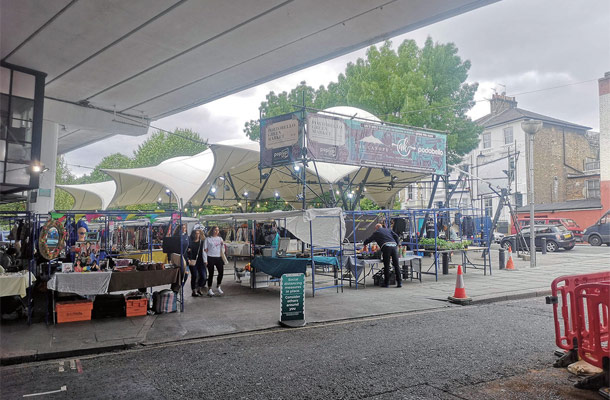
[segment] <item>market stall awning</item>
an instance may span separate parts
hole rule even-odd
[[[211,150],[207,150],[191,157],[177,157],[167,160],[156,166],[143,168],[127,169],[108,169],[102,170],[114,179],[117,189],[111,202],[111,206],[123,206],[136,204],[155,203],[160,199],[164,203],[169,200],[166,188],[173,194],[171,201],[175,203],[176,199],[181,200],[186,204],[207,177],[213,165],[214,156]]]
[[[116,187],[114,180],[89,184],[67,185],[57,185],[55,186],[68,192],[74,199],[74,204],[71,210],[105,210],[109,205],[115,193]]]
[[[311,238],[313,238],[313,247],[339,247],[342,242],[345,235],[345,224],[343,212],[342,208],[321,208],[317,209],[298,210],[288,211],[279,211],[259,213],[237,213],[227,214],[205,215],[199,216],[202,221],[232,222],[249,221],[279,221],[278,226],[284,226],[283,220],[286,222],[285,228],[304,243],[311,244]]]

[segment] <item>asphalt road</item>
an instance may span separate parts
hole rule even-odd
[[[431,311],[332,323],[297,329],[280,329],[145,348],[116,353],[6,367],[1,368],[1,398],[5,400],[29,398],[23,396],[65,389],[59,392],[30,397],[45,399],[316,399],[362,398],[385,399],[488,399],[492,398],[517,399],[596,398],[596,394],[571,388],[575,380],[567,371],[552,369],[554,345],[552,309],[540,297],[526,300],[465,307],[457,306]]]

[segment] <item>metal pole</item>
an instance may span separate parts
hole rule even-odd
[[[528,136],[529,143],[528,148],[528,173],[529,177],[528,188],[528,200],[530,204],[530,267],[532,268],[536,266],[535,228],[534,219],[535,209],[534,204],[534,159],[533,155],[534,149],[534,136],[541,128],[543,124],[542,121],[539,121],[526,119],[521,123],[521,127]]]

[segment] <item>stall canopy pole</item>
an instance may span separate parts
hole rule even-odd
[[[233,191],[237,201],[239,202],[241,199],[237,192],[233,183],[232,178],[230,172],[227,171],[226,176],[227,179]],[[245,210],[241,207],[243,206],[239,206],[240,211],[243,213],[244,211]]]
[[[366,184],[369,176],[373,168],[369,167],[362,182],[361,181],[361,186],[357,192],[356,199],[355,199],[353,204],[352,211],[354,211],[357,206],[358,206],[362,196],[363,190],[364,192],[364,187]]]
[[[253,201],[251,207],[250,212],[253,212],[256,205],[261,196],[270,177],[273,172],[273,168],[271,168],[258,194],[254,200]]]
[[[434,199],[436,192],[437,187],[440,180],[440,175],[435,175],[435,177],[433,181],[433,185],[427,209],[431,209],[432,208]],[[430,215],[427,211],[424,217],[424,224],[423,222],[422,227],[420,230],[420,236],[424,237],[423,236],[425,229],[426,220],[427,220],[429,216]]]

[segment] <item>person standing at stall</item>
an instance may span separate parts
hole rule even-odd
[[[383,287],[389,287],[390,267],[390,257],[394,268],[396,276],[397,287],[402,287],[402,282],[399,264],[397,246],[399,242],[399,238],[397,234],[388,228],[384,228],[380,223],[375,226],[375,232],[363,242],[364,246],[372,242],[376,242],[381,248],[382,256],[384,267],[384,283]]]
[[[196,226],[193,230],[190,237],[188,249],[187,251],[189,268],[191,273],[191,281],[192,297],[198,297],[204,294],[205,290],[207,275],[206,265],[207,263],[207,253],[203,250],[204,244],[205,236],[200,226]]]
[[[216,296],[212,289],[214,274],[214,268],[215,266],[218,272],[217,281],[217,291],[220,296],[224,293],[221,288],[221,284],[224,272],[224,263],[221,254],[222,246],[224,246],[223,240],[219,235],[219,230],[218,226],[214,226],[210,231],[208,236],[205,240],[204,245],[204,250],[207,256],[208,284],[208,297]]]

